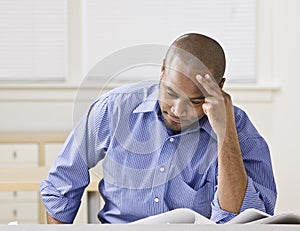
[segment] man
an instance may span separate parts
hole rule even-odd
[[[143,82],[120,87],[104,95],[91,105],[87,113],[71,133],[65,143],[64,147],[52,167],[46,180],[41,183],[41,195],[46,208],[49,223],[72,223],[80,204],[82,194],[89,181],[89,169],[102,160],[104,178],[99,182],[99,190],[105,202],[104,207],[97,216],[102,223],[129,223],[153,215],[160,214],[178,208],[190,208],[217,223],[225,223],[247,208],[255,208],[273,215],[277,195],[268,146],[242,110],[233,106],[230,95],[223,91],[225,64],[225,57],[222,47],[214,40],[204,35],[191,33],[179,37],[170,47],[163,62],[159,84]]]

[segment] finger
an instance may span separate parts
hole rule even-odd
[[[205,76],[197,75],[196,78],[197,80],[205,90],[208,94],[209,95],[213,96],[217,96],[221,94],[221,91],[219,86],[207,73]]]
[[[208,97],[205,97],[204,102],[207,103],[215,103],[216,102],[216,98],[214,97],[210,97],[212,96]]]
[[[202,106],[203,111],[205,115],[208,115],[209,111],[210,111],[211,105],[208,103],[203,103]]]
[[[199,84],[197,84],[198,87],[200,91],[203,95],[205,97],[206,97],[210,96],[203,85],[202,84],[201,82],[203,77],[200,75],[196,75],[196,79]]]
[[[207,103],[216,104],[216,105],[222,103],[220,104],[224,104],[225,100],[223,95],[221,94],[216,95],[218,96],[213,96],[205,97],[204,101]]]
[[[206,89],[209,94],[218,93],[220,93],[220,89],[218,85],[214,79],[212,79],[212,77],[208,74],[206,74],[202,79],[204,83],[207,87]]]
[[[203,105],[202,103],[202,108],[205,115],[209,116],[210,110],[211,112],[212,105],[209,103],[204,103]]]

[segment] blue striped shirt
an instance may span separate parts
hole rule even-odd
[[[47,211],[51,216],[63,222],[72,223],[78,210],[84,189],[89,183],[89,170],[102,159],[103,177],[99,183],[99,190],[105,202],[104,206],[98,214],[99,220],[103,223],[126,223],[179,208],[189,208],[218,223],[225,223],[237,215],[223,210],[218,203],[218,178],[217,145],[216,136],[211,127],[206,116],[199,120],[199,126],[192,127],[178,134],[173,134],[165,125],[158,103],[158,84],[144,83],[138,83],[117,88],[101,97],[91,105],[87,113],[72,131],[67,139],[61,152],[53,164],[46,180],[41,182],[41,196]],[[235,106],[234,110],[237,130],[244,163],[248,177],[248,183],[241,211],[250,208],[255,208],[273,215],[277,195],[268,145],[252,124],[244,111]]]

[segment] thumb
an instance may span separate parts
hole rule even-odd
[[[203,103],[202,106],[203,111],[205,115],[208,115],[210,107],[211,106],[207,103]]]

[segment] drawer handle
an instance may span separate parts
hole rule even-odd
[[[17,209],[13,209],[13,215],[15,219],[17,216]]]
[[[17,152],[15,151],[13,151],[13,158],[16,159],[17,157]]]

